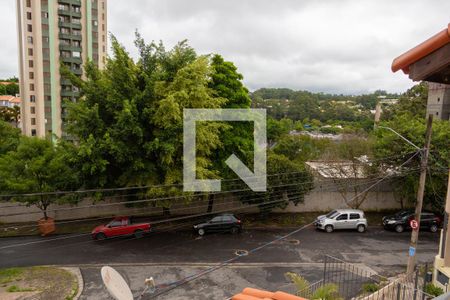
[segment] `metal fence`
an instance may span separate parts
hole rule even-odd
[[[406,276],[401,276],[394,279],[390,279],[378,275],[372,270],[362,265],[349,263],[334,257],[326,256],[324,261],[323,278],[319,281],[312,284],[307,288],[298,292],[299,296],[309,299],[312,299],[319,289],[327,285],[333,285],[337,290],[337,296],[346,300],[427,300],[434,298],[423,291],[425,281],[418,270]]]

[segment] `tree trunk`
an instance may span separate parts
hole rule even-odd
[[[170,208],[164,207],[163,208],[163,215],[166,216],[170,216]]]
[[[208,198],[208,204],[207,213],[211,213],[213,211],[214,199],[214,195],[209,195],[205,196]]]

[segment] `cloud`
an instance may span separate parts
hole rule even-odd
[[[219,53],[236,64],[244,77],[245,84],[251,89],[270,86],[338,93],[359,93],[383,89],[394,92],[402,92],[414,84],[403,74],[390,72],[392,59],[444,28],[449,21],[450,1],[442,0],[434,1],[431,7],[427,1],[417,0],[406,1],[376,0],[365,1],[347,0],[296,1],[292,0],[275,1],[271,0],[197,0],[193,1],[175,0],[130,0],[126,1],[108,0],[108,25],[110,30],[134,57],[137,53],[133,45],[134,30],[138,29],[146,40],[162,40],[168,48],[184,38],[200,53]],[[0,39],[7,42],[0,49],[0,78],[17,74],[16,37],[14,31],[1,31]],[[14,23],[14,0],[0,2],[0,10],[4,16],[0,20],[0,28],[10,28]]]

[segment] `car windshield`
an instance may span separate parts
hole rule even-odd
[[[328,218],[333,218],[339,213],[335,210],[332,211],[325,216]]]

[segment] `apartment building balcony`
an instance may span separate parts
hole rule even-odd
[[[74,51],[82,52],[80,51],[82,51],[81,47],[70,45],[63,44],[59,44],[59,50]]]
[[[82,58],[80,57],[62,57],[61,55],[60,59],[62,62],[73,63],[82,64],[83,62],[82,63]]]
[[[80,41],[82,40],[82,36],[80,35],[76,35],[63,33],[59,33],[59,38],[64,39],[69,39],[80,40]]]
[[[58,9],[58,14],[64,16],[70,16],[71,14],[71,10],[69,9]]]
[[[61,96],[64,97],[77,97],[79,96],[79,92],[67,90],[63,90],[62,88],[61,92]]]

